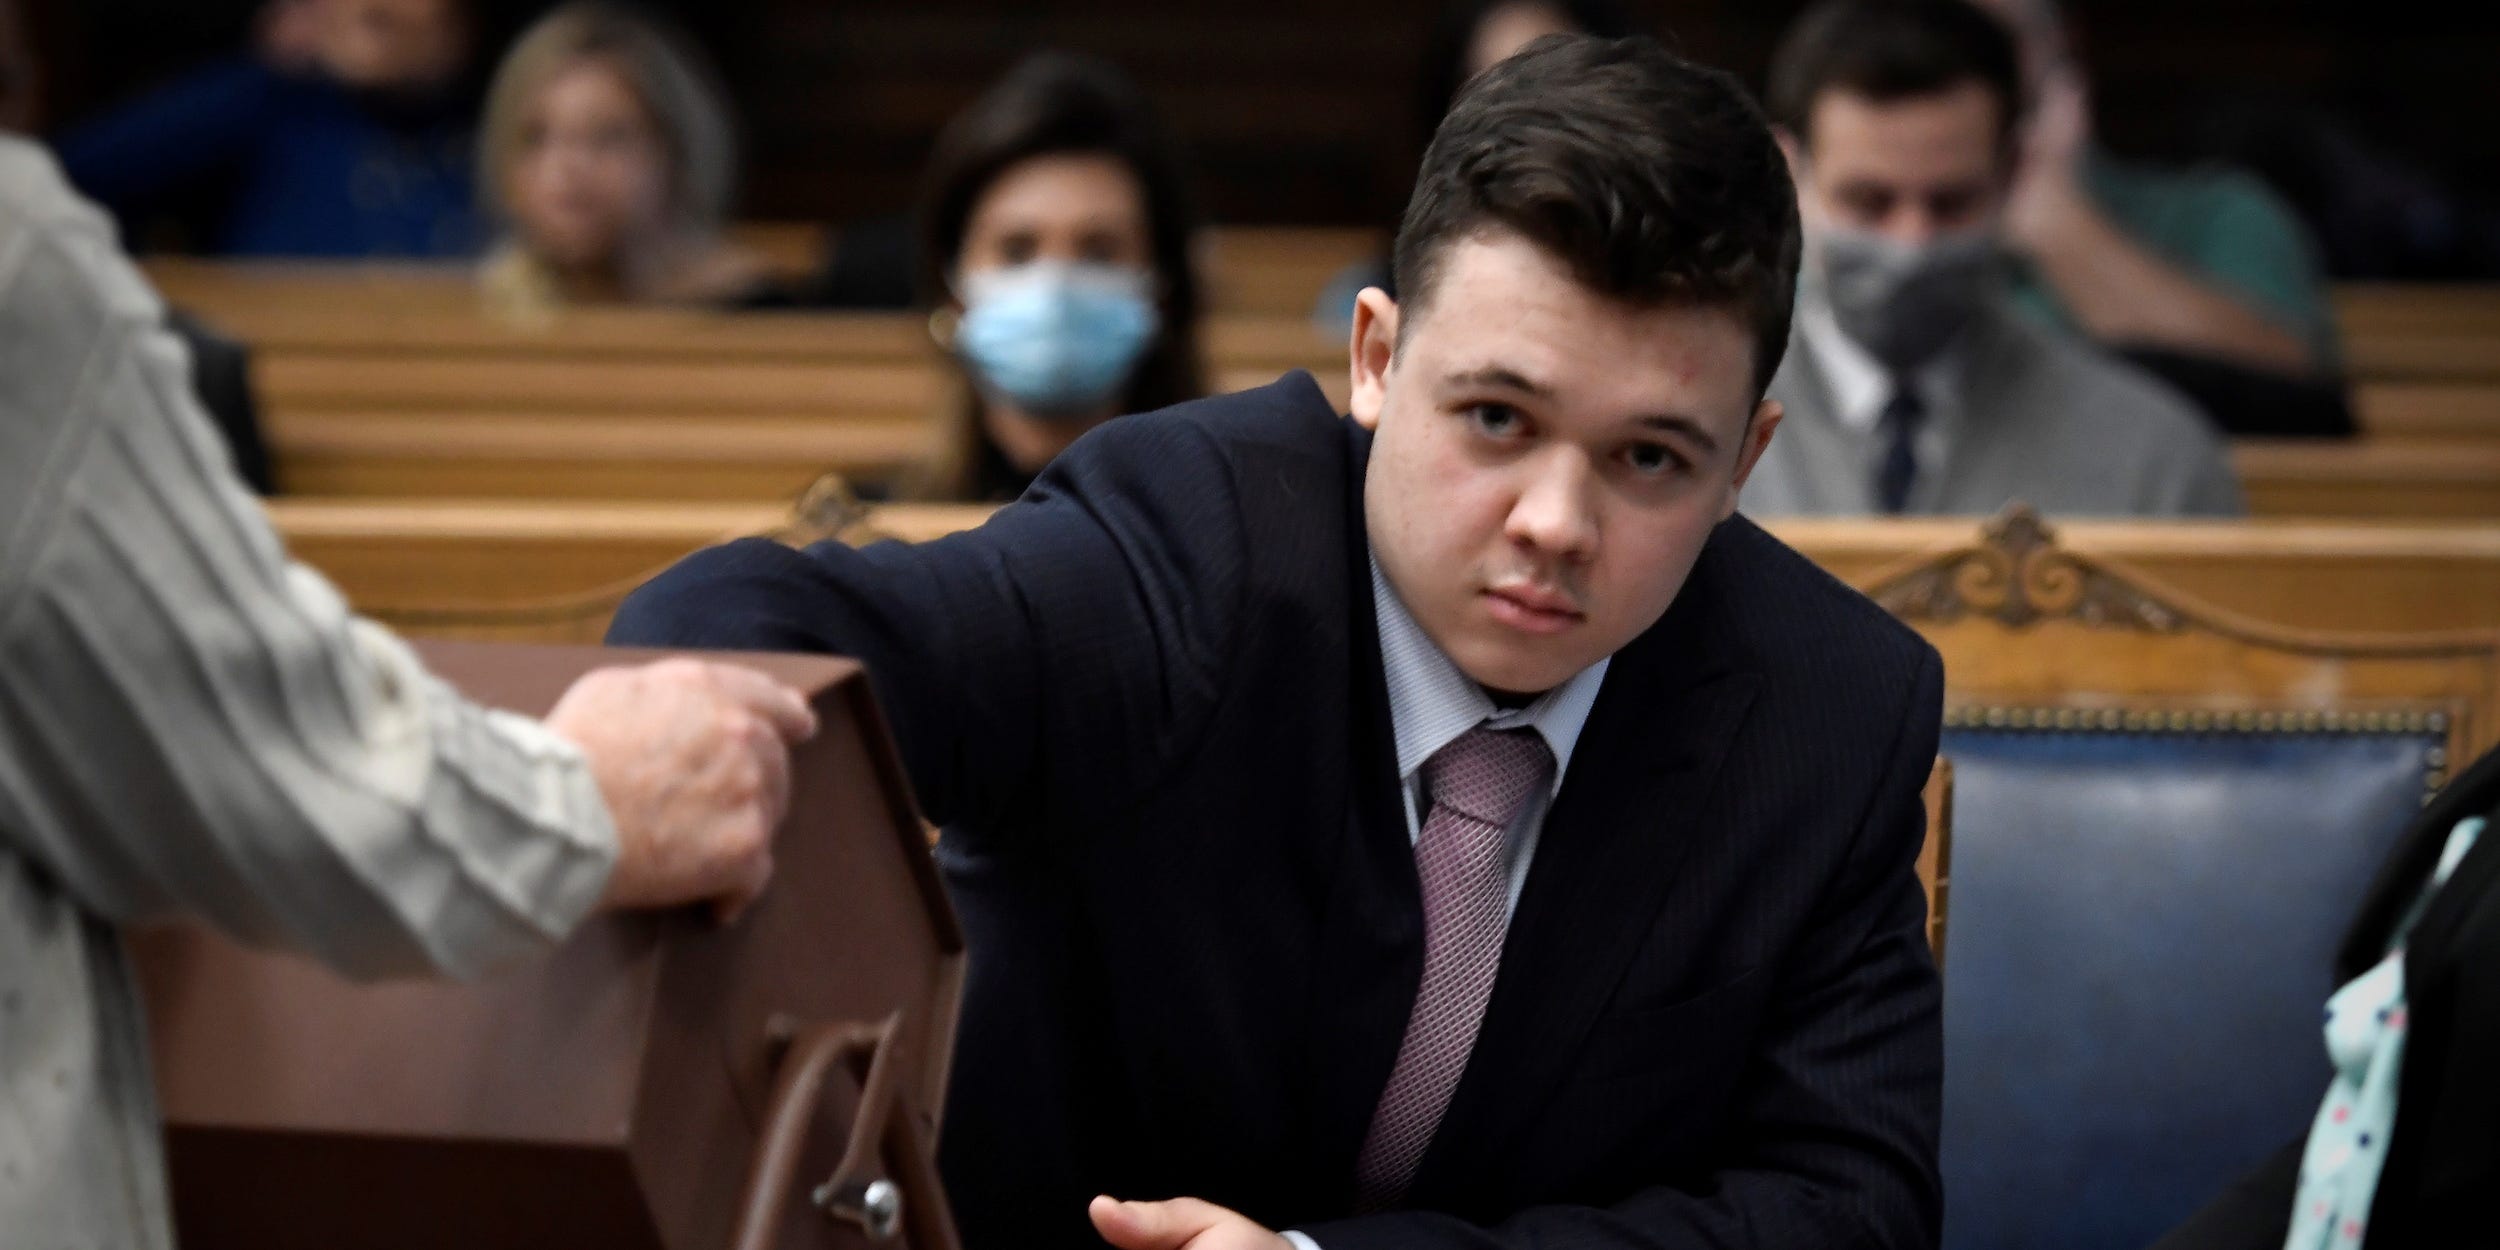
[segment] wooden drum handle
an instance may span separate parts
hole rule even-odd
[[[837,1063],[846,1064],[861,1081],[861,1093],[844,1154],[833,1175],[810,1190],[809,1202],[829,1217],[857,1225],[873,1241],[888,1241],[907,1226],[918,1250],[956,1250],[955,1232],[924,1132],[910,1110],[899,1105],[900,1056],[905,1044],[903,1018],[899,1011],[875,1026],[856,1023],[804,1025],[779,1016],[767,1025],[771,1041],[781,1050],[763,1132],[749,1176],[732,1246],[737,1250],[774,1250],[785,1202],[828,1075]],[[895,1161],[895,1177],[881,1176],[886,1157]]]

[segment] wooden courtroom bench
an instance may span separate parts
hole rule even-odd
[[[2363,435],[2372,442],[2500,442],[2500,376],[2489,380],[2457,379],[2385,379],[2352,383],[2355,412]],[[2500,338],[2491,347],[2500,355]]]
[[[2386,633],[2500,627],[2500,527],[2453,521],[2353,522],[2264,519],[2247,521],[2064,521],[2057,528],[2067,549],[2116,560],[2172,586],[2192,588],[2200,599],[2241,614],[2292,628]],[[1902,564],[1969,538],[1973,517],[1880,520],[1787,518],[1768,521],[1769,529],[1844,581],[1863,587]]]
[[[402,627],[468,611],[533,607],[609,591],[618,597],[687,553],[736,537],[776,533],[797,542],[850,527],[844,512],[810,522],[788,503],[591,502],[283,498],[267,501],[265,509],[294,554],[332,579],[356,608]],[[873,510],[873,535],[923,541],[977,525],[992,509],[983,505],[894,505]],[[873,536],[863,528],[849,533],[855,539]]]
[[[307,309],[357,315],[383,311],[478,309],[480,304],[472,268],[458,263],[410,262],[233,261],[168,255],[142,259],[140,268],[168,303],[187,308],[220,326],[256,310],[298,311]]]
[[[899,410],[873,418],[683,417],[662,411],[637,420],[591,414],[486,414],[457,418],[415,412],[276,415],[270,420],[281,473],[292,493],[381,496],[757,501],[785,498],[828,469],[865,481],[890,480],[907,469],[934,435]],[[2500,515],[2500,444],[2286,442],[2236,444],[2231,451],[2255,516],[2288,518],[2487,519]]]
[[[341,304],[319,294],[287,299],[241,299],[232,306],[196,304],[222,330],[249,343],[262,360],[292,369],[320,366],[313,378],[393,360],[546,361],[646,364],[658,363],[915,366],[942,359],[924,318],[908,313],[730,313],[658,309],[589,309],[569,311],[544,325],[516,325],[490,318],[466,303],[418,299],[400,305],[387,298]],[[1274,375],[1296,367],[1342,374],[1347,345],[1295,318],[1221,316],[1202,327],[1204,356],[1214,370]],[[358,287],[316,276],[306,279],[317,293],[333,285]],[[282,371],[268,382],[283,393],[295,378]]]
[[[2500,441],[2500,286],[2348,285],[2336,288],[2335,298],[2347,372],[2352,381],[2355,409],[2365,436],[2376,441]]]
[[[281,480],[289,492],[321,495],[766,501],[787,498],[827,469],[863,482],[895,482],[936,445],[934,422],[955,387],[922,318],[907,314],[741,314],[665,309],[578,309],[543,324],[516,325],[483,315],[458,270],[404,266],[234,265],[172,260],[152,265],[165,290],[255,346],[254,371]],[[1296,319],[1222,321],[1208,328],[1211,383],[1221,390],[1264,384],[1290,369],[1310,368],[1343,403],[1343,349]]]
[[[274,382],[265,422],[285,490],[306,495],[748,501],[786,500],[826,470],[866,483],[895,483],[932,451],[940,434],[936,415],[949,385],[937,365],[698,364],[497,359],[468,362],[377,358],[356,366],[325,360],[272,361],[263,374]],[[1217,375],[1218,384],[1234,390],[1271,381],[1282,371],[1253,366]],[[1341,369],[1321,377],[1336,402],[1345,402],[1346,376]]]
[[[514,331],[473,316],[335,317],[300,320],[300,338],[263,331],[255,339],[255,377],[265,403],[276,408],[425,408],[466,407],[750,411],[760,407],[794,409],[836,402],[917,405],[924,411],[936,401],[941,358],[912,317],[902,315],[704,314],[619,310],[577,318],[544,332]],[[1216,377],[1266,381],[1297,367],[1340,380],[1346,369],[1345,344],[1322,339],[1300,323],[1237,320],[1208,326],[1204,350]]]
[[[265,508],[294,555],[325,573],[360,610],[387,612],[432,606],[501,603],[576,593],[619,582],[640,580],[694,549],[733,537],[767,531],[789,519],[787,505],[587,502],[544,503],[373,499],[275,499]]]
[[[2360,383],[2387,381],[2500,381],[2500,325],[2476,328],[2458,325],[2438,325],[2407,329],[2391,328],[2349,336],[2345,341],[2345,362],[2348,375]]]
[[[1348,265],[1373,257],[1386,245],[1386,232],[1372,229],[1313,227],[1217,227],[1208,229],[1205,244],[1207,307],[1218,314],[1308,317],[1325,287]],[[819,273],[837,233],[815,223],[747,222],[734,225],[728,233],[736,244],[758,255],[777,273],[800,275]]]
[[[461,272],[400,267],[240,266],[159,261],[165,285],[254,343],[280,471],[291,490],[319,493],[725,499],[778,499],[827,467],[869,482],[898,475],[929,445],[925,427],[949,386],[922,321],[908,315],[734,315],[662,310],[583,310],[545,326],[517,328],[478,315]],[[2369,435],[2361,448],[2251,444],[2236,451],[2255,511],[2268,516],[2494,516],[2500,473],[2479,445],[2500,446],[2500,383],[2393,378],[2363,383],[2359,401]],[[1219,318],[1207,329],[1211,382],[1220,390],[1260,384],[1291,368],[1311,368],[1343,405],[1343,349],[1295,317]],[[1334,253],[1332,244],[1278,265],[1278,273]],[[446,418],[438,438],[425,423]]]
[[[2260,516],[2370,518],[2445,518],[2490,520],[2500,516],[2500,443],[2395,443],[2366,439],[2356,442],[2240,441],[2230,449],[2253,514]]]
[[[1368,228],[1308,227],[1212,227],[1201,245],[1206,309],[1212,314],[1307,320],[1326,285],[1345,267],[1375,257],[1386,245],[1387,232]],[[168,297],[208,310],[229,308],[244,294],[283,299],[305,294],[300,284],[240,281],[222,273],[239,267],[179,258],[151,258],[145,267]],[[777,274],[804,275],[820,271],[831,233],[811,223],[753,222],[732,226],[731,239],[757,254]],[[329,266],[362,270],[373,280],[364,285],[400,288],[393,295],[423,293],[421,298],[475,305],[472,271],[459,263]],[[264,265],[251,268],[307,271],[323,267],[315,265]]]
[[[167,285],[259,351],[269,401],[279,408],[359,406],[379,394],[436,402],[445,390],[472,403],[500,400],[496,386],[513,385],[543,396],[548,387],[529,384],[553,376],[560,391],[584,361],[610,367],[621,361],[646,371],[662,362],[700,361],[709,369],[730,362],[882,362],[902,372],[933,359],[936,351],[920,318],[894,314],[784,314],[740,317],[667,310],[580,310],[544,327],[515,328],[478,315],[466,294],[465,278],[403,268],[383,271],[386,279],[318,267],[214,267],[179,262],[164,267]],[[2500,334],[2442,332],[2390,341],[2352,340],[2356,407],[2369,437],[2400,440],[2500,440]],[[1299,367],[1330,377],[1343,371],[1343,347],[1296,318],[1219,316],[1207,323],[1207,355],[1219,383],[1236,389]],[[395,359],[562,361],[518,371],[461,370],[479,381],[402,383]],[[858,388],[857,398],[896,402],[897,385],[924,394],[927,384],[885,381]],[[658,395],[621,372],[606,389]]]
[[[2337,283],[2330,294],[2338,326],[2347,337],[2368,337],[2382,332],[2439,329],[2486,331],[2500,328],[2500,285],[2468,283],[2387,283],[2351,282]]]
[[[148,274],[167,295],[248,340],[276,330],[297,338],[327,327],[353,332],[332,313],[350,312],[361,318],[392,312],[476,309],[470,270],[458,265],[230,263],[161,257],[147,262]],[[2370,285],[2338,285],[2333,297],[2349,372],[2356,380],[2500,378],[2500,353],[2489,349],[2500,337],[2500,286]],[[1343,229],[1237,228],[1210,232],[1209,320],[1305,322],[1318,295],[1340,268],[1377,252],[1381,232]],[[814,260],[804,249],[813,227],[767,222],[743,229],[770,255],[786,260]],[[917,325],[899,332],[917,338]]]
[[[734,246],[754,254],[775,274],[793,277],[805,277],[822,271],[834,233],[833,229],[820,223],[788,221],[753,221],[734,223],[725,232]]]
[[[909,418],[847,421],[837,415],[795,417],[552,414],[296,413],[271,416],[268,429],[288,491],[318,497],[756,503],[791,498],[827,470],[861,481],[895,481],[926,456],[933,434],[925,422]]]
[[[2347,283],[2335,286],[2331,299],[2355,376],[2379,376],[2391,367],[2404,374],[2423,371],[2407,361],[2429,364],[2434,372],[2456,367],[2492,366],[2490,353],[2455,353],[2442,347],[2488,343],[2500,327],[2500,286],[2463,284]],[[1386,245],[1388,232],[1358,227],[1211,227],[1204,248],[1210,314],[1305,319],[1320,293],[1348,265],[1375,257]],[[799,222],[746,222],[731,227],[732,240],[758,254],[778,273],[814,273],[822,267],[829,232],[819,224]],[[224,304],[205,267],[179,259],[152,259],[147,267],[160,284],[191,298]],[[415,277],[434,283],[433,299],[472,303],[469,272],[463,266],[358,267],[393,270],[397,279]],[[2382,355],[2373,345],[2387,341],[2411,344]]]
[[[1230,227],[1211,230],[1207,254],[1208,309],[1220,315],[1268,316],[1298,320],[1309,319],[1321,294],[1342,269],[1377,256],[1387,245],[1387,232],[1372,229]]]
[[[780,504],[619,504],[279,499],[267,507],[297,554],[332,577],[358,608],[410,628],[451,614],[630,588],[686,553],[735,535],[771,532],[791,521],[791,509]],[[2059,526],[2069,548],[2117,559],[2234,612],[2305,629],[2395,632],[2500,627],[2500,527],[2462,523],[2170,522],[2075,522]],[[1903,563],[1967,539],[1974,519],[1830,520],[1774,520],[1769,528],[1845,581],[1863,585]],[[851,538],[880,534],[922,541],[977,524],[989,510],[979,505],[888,505],[874,509]]]

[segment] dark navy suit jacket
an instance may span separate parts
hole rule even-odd
[[[619,643],[840,652],[865,660],[925,812],[946,829],[938,855],[969,932],[971,962],[941,1161],[967,1244],[976,1250],[1097,1245],[1083,1212],[1089,1196],[1199,1196],[1340,1250],[1372,1246],[1929,1247],[1938,1239],[1939,994],[1914,867],[1940,714],[1940,662],[1918,637],[1743,519],[1720,525],[1666,616],[1616,655],[1535,850],[1474,1054],[1401,1212],[1357,1214],[1354,1160],[1397,1051],[1422,968],[1419,886],[1399,797],[1362,516],[1369,436],[1337,414],[1306,374],[1267,387],[1109,423],[1065,453],[1026,497],[976,530],[928,544],[794,550],[756,539],[694,555],[631,597],[610,634]]]

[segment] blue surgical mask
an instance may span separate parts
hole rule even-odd
[[[1012,267],[967,272],[958,281],[965,308],[955,338],[955,348],[982,388],[1036,417],[1069,418],[1095,414],[1116,397],[1159,328],[1159,316],[1150,295],[1151,277],[1140,270],[1107,264],[1036,261]]]

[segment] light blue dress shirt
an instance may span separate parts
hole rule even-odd
[[[1606,657],[1522,707],[1504,710],[1425,635],[1374,562],[1372,572],[1375,607],[1403,800],[1410,841],[1419,838],[1422,816],[1430,811],[1430,796],[1424,793],[1422,769],[1431,756],[1479,724],[1499,729],[1532,729],[1545,739],[1556,763],[1552,786],[1525,802],[1506,832],[1506,855],[1510,865],[1509,902],[1514,908],[1526,878],[1547,809],[1562,785],[1572,754],[1611,661]]]
[[[1556,761],[1553,784],[1524,803],[1505,834],[1509,866],[1508,905],[1515,910],[1541,835],[1543,820],[1566,775],[1568,765],[1612,659],[1604,658],[1520,708],[1503,710],[1427,636],[1373,562],[1373,591],[1402,797],[1410,840],[1419,839],[1422,815],[1430,809],[1430,796],[1424,793],[1422,767],[1431,756],[1479,724],[1500,729],[1532,729],[1544,738]],[[1299,1250],[1321,1250],[1307,1235],[1289,1230],[1282,1234]]]

